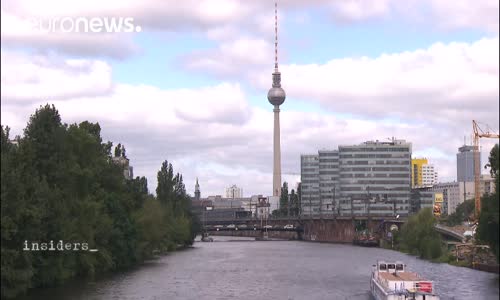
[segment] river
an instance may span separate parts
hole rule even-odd
[[[255,241],[243,238],[217,236],[213,243],[196,242],[192,248],[172,253],[128,271],[101,278],[95,282],[77,281],[58,288],[34,290],[30,295],[20,299],[27,300],[39,299],[44,300],[81,299],[102,300],[143,299],[147,300],[180,299],[249,299],[253,300],[268,299],[372,299],[369,290],[369,283],[372,265],[378,260],[402,260],[413,270],[435,282],[435,289],[442,299],[499,299],[499,286],[498,275],[449,265],[432,263],[394,251],[376,248],[365,248],[348,245],[290,241]]]

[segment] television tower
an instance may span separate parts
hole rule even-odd
[[[277,11],[277,0],[275,3],[275,60],[274,71],[272,75],[273,82],[272,87],[269,91],[267,97],[269,101],[274,107],[273,111],[274,113],[274,134],[273,141],[274,145],[273,150],[273,196],[281,196],[281,161],[280,138],[280,126],[279,113],[280,111],[279,106],[284,103],[286,96],[285,92],[281,86],[281,74],[278,69],[278,34]]]

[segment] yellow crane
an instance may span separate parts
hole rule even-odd
[[[474,137],[473,141],[474,145],[473,149],[474,165],[474,175],[475,197],[475,219],[478,220],[481,208],[480,182],[480,172],[481,174],[479,162],[480,158],[479,141],[480,138],[500,138],[499,134],[495,133],[491,131],[488,125],[486,130],[481,129],[478,124],[475,120],[472,120]]]

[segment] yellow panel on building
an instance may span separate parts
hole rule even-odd
[[[428,162],[427,158],[413,158],[411,162],[412,166],[411,171],[411,177],[412,187],[421,186],[423,185],[422,166],[428,164]]]

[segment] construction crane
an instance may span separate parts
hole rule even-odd
[[[480,182],[480,172],[481,174],[479,162],[480,158],[479,143],[479,138],[500,138],[499,134],[493,132],[488,125],[486,130],[481,129],[478,124],[474,119],[473,122],[473,147],[474,169],[474,175],[475,197],[475,219],[478,220],[481,208]]]

